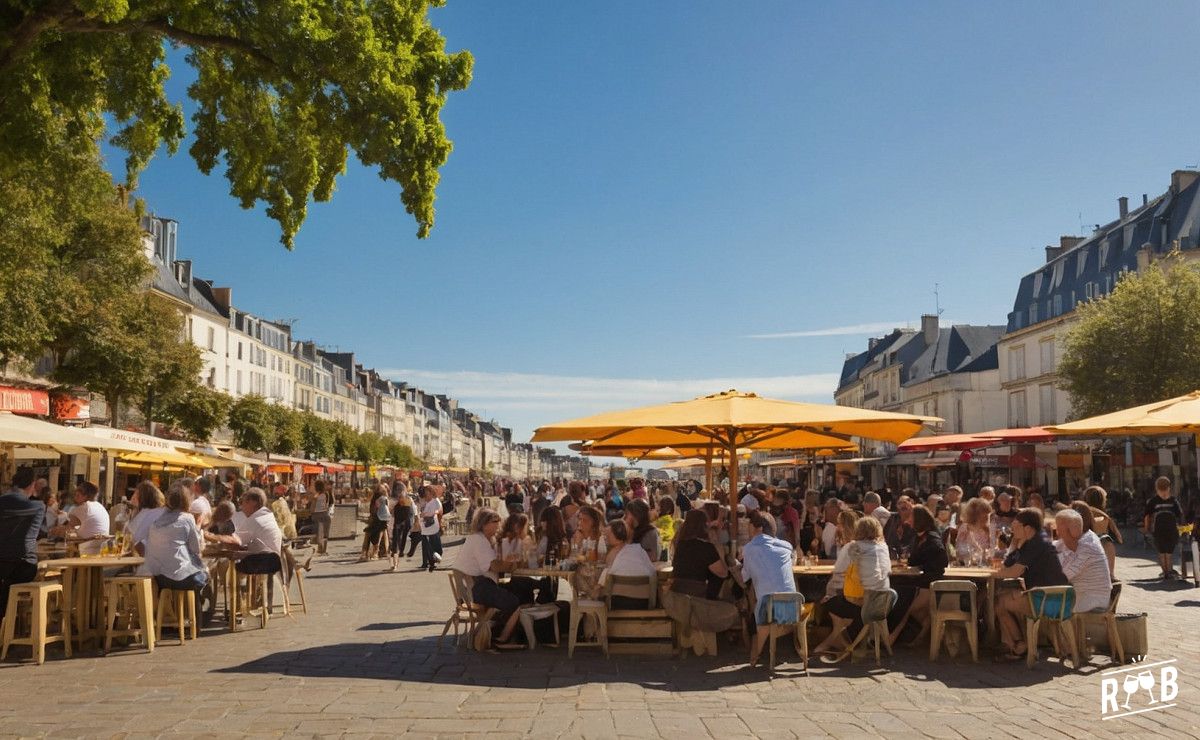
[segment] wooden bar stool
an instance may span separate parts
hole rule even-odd
[[[104,654],[111,651],[113,637],[131,637],[140,639],[149,652],[153,652],[155,643],[155,632],[153,579],[149,576],[120,576],[106,579],[104,583],[104,589],[107,605],[105,627]],[[116,627],[118,620],[123,621],[125,626],[120,628]]]
[[[39,581],[28,583],[11,585],[7,610],[4,620],[3,641],[0,650],[0,660],[5,660],[10,645],[30,645],[34,659],[40,665],[44,663],[45,645],[58,642],[63,642],[65,657],[72,657],[69,607],[65,603],[62,583]],[[28,619],[30,627],[29,637],[16,637],[16,625],[21,609],[26,605],[29,609]],[[60,624],[59,632],[48,634],[48,626],[51,616],[58,616]],[[52,595],[56,597],[58,607],[52,612],[48,606]]]
[[[1072,618],[1078,644],[1077,648],[1081,660],[1087,660],[1091,657],[1088,645],[1088,625],[1095,623],[1100,623],[1105,627],[1112,660],[1121,664],[1125,664],[1125,652],[1116,625],[1116,610],[1122,591],[1122,583],[1118,581],[1113,581],[1108,607],[1105,612],[1099,613],[1092,612],[1080,613],[1075,613]]]
[[[285,616],[291,616],[290,609],[288,587],[282,576],[282,570],[271,574],[244,574],[247,578],[247,598],[243,604],[243,616],[248,618],[253,610],[259,609],[260,628],[265,628],[269,622],[273,599],[270,594],[270,584],[272,578],[276,578],[280,589],[283,612]]]
[[[185,625],[190,626],[190,639],[197,640],[197,627],[196,592],[190,589],[184,590],[161,588],[159,592],[155,625],[156,629],[156,638],[157,642],[162,642],[162,630],[167,612],[169,608],[178,632],[180,645],[185,644]]]
[[[931,624],[930,661],[936,660],[945,634],[946,625],[950,623],[961,623],[964,627],[971,652],[973,662],[978,662],[978,617],[976,599],[977,587],[973,582],[966,580],[937,580],[930,585],[931,595],[930,605],[931,613]],[[969,605],[968,609],[964,609],[962,602],[965,597]]]
[[[285,588],[285,596],[284,600],[290,607],[299,606],[304,614],[307,614],[307,606],[303,580],[304,567],[300,563],[296,563],[292,571],[291,579]],[[299,597],[299,602],[295,602],[291,601],[291,584],[296,583]]]

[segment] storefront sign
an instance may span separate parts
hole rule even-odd
[[[72,396],[57,394],[50,399],[54,418],[64,420],[86,421],[90,419],[90,403],[86,400]]]
[[[1007,468],[1009,465],[1009,458],[1005,455],[998,455],[984,456],[980,455],[974,457],[971,462],[978,468]]]
[[[27,414],[44,416],[49,414],[49,398],[48,393],[44,391],[0,386],[0,411],[7,411],[20,414]]]

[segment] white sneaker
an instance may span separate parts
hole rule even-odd
[[[436,552],[432,553],[432,557],[435,563],[440,562],[441,562],[442,558],[440,554]]]

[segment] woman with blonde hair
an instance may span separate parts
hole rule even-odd
[[[861,612],[865,592],[886,590],[890,588],[891,556],[883,536],[882,526],[874,516],[863,516],[854,524],[854,541],[845,547],[846,555],[835,567],[835,576],[840,576],[843,581],[841,592],[831,596],[826,596],[823,602],[832,620],[833,628],[829,636],[818,645],[814,652],[827,653],[846,648],[845,634],[858,634],[862,627]],[[852,575],[847,577],[852,565],[854,566]]]
[[[955,544],[955,555],[960,564],[982,563],[992,548],[992,538],[990,522],[993,507],[985,500],[977,496],[968,501],[961,509]]]

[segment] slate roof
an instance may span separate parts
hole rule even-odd
[[[983,326],[963,325],[939,329],[938,339],[931,345],[927,345],[924,350],[902,373],[902,384],[907,385],[922,382],[941,375],[958,372],[976,372],[998,368],[996,345],[1005,330],[1005,326],[995,325]],[[925,343],[922,335],[921,344]]]
[[[1177,240],[1180,249],[1186,251],[1200,248],[1200,178],[1176,193],[1170,190],[1117,220],[1100,227],[1092,235],[1022,278],[1012,311],[1008,314],[1007,331],[1011,332],[1070,313],[1080,302],[1109,293],[1123,271],[1137,271],[1137,252],[1147,245],[1155,256],[1169,254]]]

